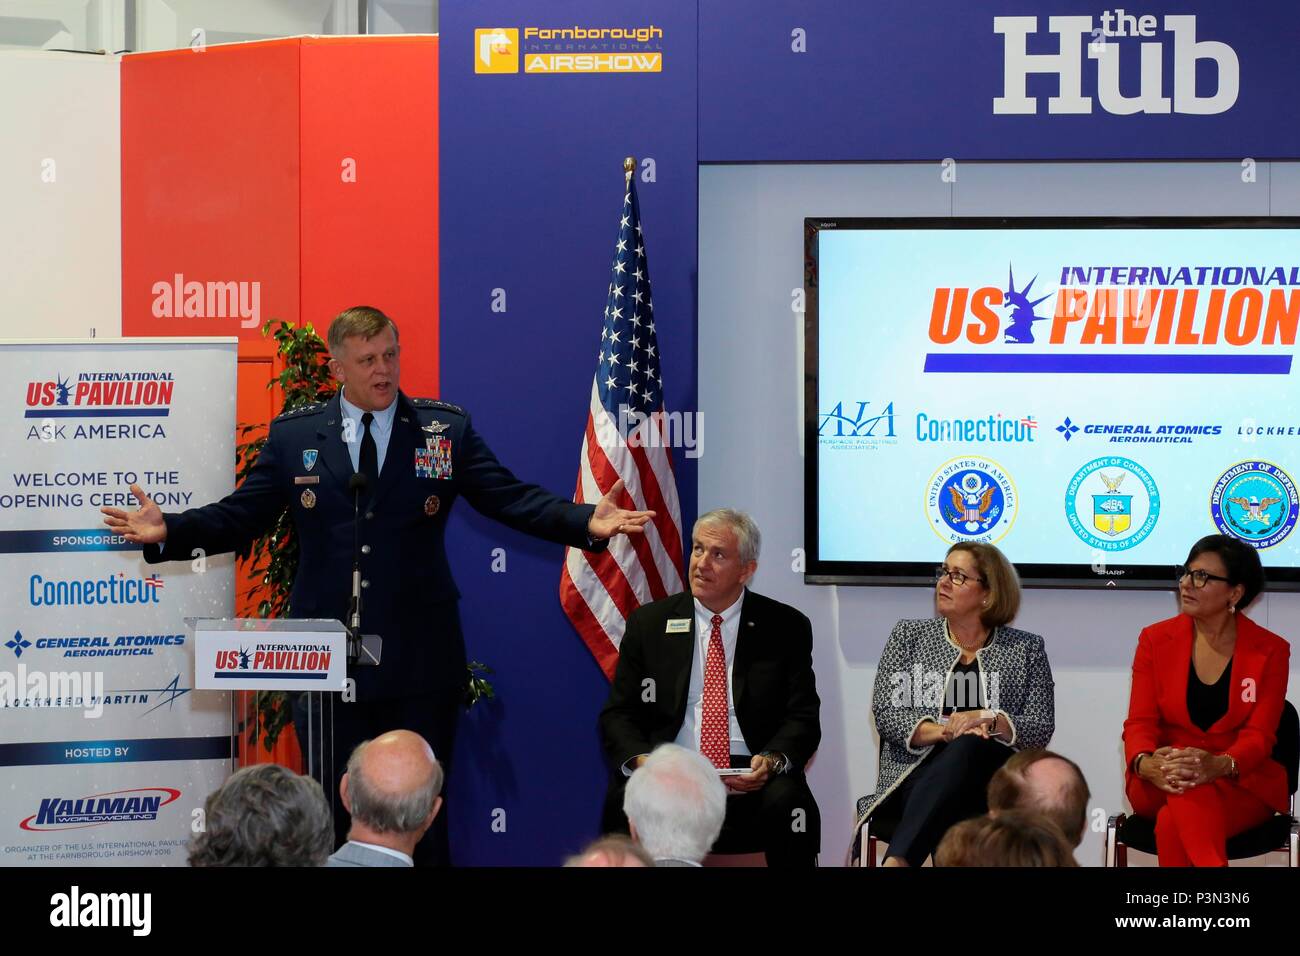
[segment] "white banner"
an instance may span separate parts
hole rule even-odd
[[[236,345],[233,339],[134,339],[0,343],[0,434],[8,451],[0,468],[0,604],[6,615],[0,630],[0,865],[182,865],[205,798],[230,773],[230,696],[193,688],[193,653],[185,617],[229,617],[234,603],[234,557],[194,555],[192,564],[146,565],[139,548],[107,533],[99,506],[137,507],[128,485],[138,483],[166,511],[179,511],[215,500],[233,490]]]

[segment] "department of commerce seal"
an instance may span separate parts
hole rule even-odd
[[[1154,530],[1160,514],[1160,494],[1155,481],[1145,467],[1130,459],[1119,456],[1109,456],[1091,460],[1078,469],[1068,484],[1065,497],[1065,514],[1071,530],[1093,549],[1112,552],[1126,550],[1143,542]]]

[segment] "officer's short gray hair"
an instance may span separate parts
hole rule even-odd
[[[395,339],[399,339],[397,326],[387,315],[377,308],[362,305],[349,308],[338,314],[332,321],[327,332],[327,341],[331,357],[338,358],[343,354],[347,338],[359,337],[367,341],[391,327]]]
[[[712,763],[698,752],[667,742],[657,747],[642,766],[634,771],[626,786],[623,807],[628,819],[635,826],[639,843],[655,859],[677,859],[700,863],[720,834],[726,811],[727,792]]]
[[[429,751],[431,766],[429,776],[422,786],[408,793],[386,793],[375,788],[365,775],[363,767],[363,751],[371,741],[364,741],[353,750],[347,765],[348,791],[351,803],[351,816],[377,832],[407,834],[418,832],[425,823],[443,786],[444,775],[441,766]]]
[[[729,508],[722,508],[709,511],[699,517],[695,523],[692,538],[697,530],[704,526],[725,527],[733,532],[737,539],[740,560],[745,563],[758,560],[761,544],[761,535],[757,525],[747,513]]]

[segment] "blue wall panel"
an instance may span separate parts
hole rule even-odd
[[[443,2],[441,10],[441,369],[444,398],[465,406],[497,455],[520,476],[568,496],[574,488],[622,199],[622,157],[654,158],[655,182],[638,182],[668,409],[696,409],[696,3],[679,0],[653,0],[615,9],[600,0]],[[563,549],[510,531],[460,505],[452,518],[450,538],[469,653],[494,665],[499,701],[480,707],[463,722],[450,790],[453,855],[458,864],[554,865],[597,833],[606,777],[595,724],[609,685],[560,608],[557,594]],[[651,26],[661,28],[662,72],[594,75],[476,74],[475,28],[541,28]],[[688,525],[696,511],[696,467],[678,451],[676,461],[683,516]],[[507,572],[491,571],[492,551],[506,549]],[[493,289],[505,289],[507,312],[492,312]],[[492,828],[497,809],[505,810],[505,831]]]
[[[1288,0],[1257,0],[1248,5],[1198,0],[1152,0],[1143,4],[1092,5],[1073,0],[944,0],[921,4],[905,0],[706,0],[700,4],[700,160],[707,162],[986,159],[1288,158],[1300,155],[1295,96],[1300,64],[1294,52],[1300,28],[1300,7]],[[1092,100],[1091,114],[1049,114],[1046,99],[1059,93],[1056,76],[1029,75],[1025,93],[1039,101],[1034,115],[994,115],[993,100],[1004,94],[1004,35],[994,32],[994,17],[1037,17],[1037,32],[1026,36],[1026,54],[1057,54],[1061,41],[1049,31],[1048,16],[1090,16],[1094,29],[1102,28],[1102,13],[1118,9],[1155,18],[1150,37],[1116,36],[1105,41],[1118,60],[1120,92],[1136,97],[1140,83],[1140,44],[1159,44],[1163,96],[1172,97],[1175,80],[1175,42],[1163,25],[1166,14],[1195,16],[1195,41],[1228,44],[1240,67],[1238,97],[1227,111],[1210,116],[1183,113],[1116,115],[1104,111],[1097,97],[1099,60],[1090,58],[1087,47],[1100,38],[1090,33],[1079,44],[1081,93]],[[1208,98],[1218,89],[1214,61],[1202,57],[1195,65],[1197,95]],[[803,29],[806,52],[793,52],[793,30]]]

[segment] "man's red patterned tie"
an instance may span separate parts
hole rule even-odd
[[[730,746],[727,690],[727,668],[721,630],[722,617],[715,614],[712,618],[712,626],[705,666],[700,733],[700,752],[719,769],[730,767]]]

